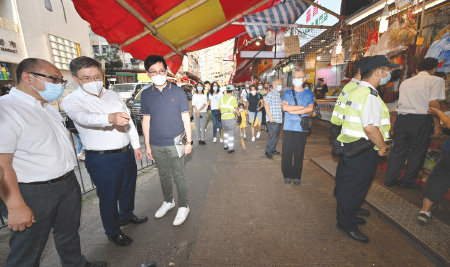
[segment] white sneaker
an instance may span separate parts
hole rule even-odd
[[[260,138],[261,132],[259,130],[256,135],[256,138]]]
[[[213,139],[213,143],[216,143],[217,142],[217,138],[215,136]]]
[[[255,141],[255,137],[252,137],[251,141],[254,142]]]
[[[80,154],[77,155],[77,158],[82,161],[86,160],[85,159],[85,155],[80,153]]]
[[[223,138],[220,138],[220,143],[223,143]]]
[[[177,214],[173,223],[174,226],[177,226],[182,224],[186,219],[190,211],[189,207],[180,207],[178,210]]]
[[[244,132],[243,136],[244,140],[246,138],[246,134]]]
[[[167,212],[175,206],[174,200],[171,201],[173,202],[166,202],[164,201],[162,205],[155,214],[155,218],[160,218],[164,216]]]

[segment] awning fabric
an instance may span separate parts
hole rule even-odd
[[[245,16],[245,22],[248,23],[291,24],[294,24],[307,9],[311,5],[299,0],[295,0],[279,4],[260,12],[255,13]],[[245,28],[250,37],[255,38],[264,35],[270,26],[262,26],[246,25]],[[273,27],[275,31],[278,31],[278,27]]]
[[[165,38],[173,45],[178,48],[187,43],[199,37],[203,34],[232,19],[246,10],[263,1],[261,0],[210,0],[159,28],[157,33]],[[93,32],[103,37],[111,44],[121,44],[144,31],[145,27],[142,23],[114,0],[73,0],[75,8],[83,19],[90,23]],[[194,4],[198,0],[125,0],[142,16],[153,25]],[[171,52],[171,48],[150,34],[122,48],[126,52],[131,53],[134,58],[144,60],[148,55],[155,54],[163,56]],[[244,26],[229,25],[183,51],[184,53],[194,51],[215,45],[235,37],[245,31]],[[173,73],[177,72],[182,63],[182,57],[177,55],[166,60]],[[272,0],[253,12],[262,11],[274,5],[278,1]]]

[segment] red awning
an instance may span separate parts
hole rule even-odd
[[[103,37],[111,44],[119,44],[125,52],[129,52],[136,59],[144,60],[148,55],[154,54],[165,56],[167,62],[173,73],[177,72],[182,63],[182,56],[172,53],[173,49],[159,40],[165,39],[174,48],[183,54],[212,46],[235,37],[245,31],[244,26],[226,25],[244,13],[255,13],[273,6],[278,0],[208,0],[182,15],[173,19],[179,13],[203,0],[78,0],[72,0],[79,15],[90,24],[93,32]],[[147,22],[153,26],[157,26],[157,32],[159,39],[150,33],[146,25],[150,27]],[[256,5],[260,5],[258,9],[254,9]],[[132,42],[133,38],[138,40]],[[205,34],[210,36],[205,38]],[[172,20],[166,23],[167,20]]]

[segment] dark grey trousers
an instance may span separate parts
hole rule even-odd
[[[17,231],[15,232],[11,231],[10,244],[11,251],[8,256],[6,266],[11,267],[24,266],[39,266],[40,258],[52,228],[56,250],[60,256],[61,266],[81,267],[85,265],[85,260],[81,253],[80,239],[78,231],[80,226],[81,206],[81,191],[74,172],[65,180],[49,184],[39,185],[19,184],[20,191],[25,201],[32,211],[36,222],[29,228],[22,232]]]
[[[267,125],[268,133],[268,138],[265,151],[266,154],[270,154],[270,155],[276,151],[276,147],[278,142],[282,123],[271,122],[267,122],[266,125]]]
[[[450,151],[442,150],[438,163],[437,163],[427,179],[425,189],[422,195],[427,198],[431,201],[435,203],[439,203],[450,187]]]

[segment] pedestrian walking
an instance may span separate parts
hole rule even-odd
[[[246,104],[248,97],[249,92],[250,94],[250,87],[251,83],[250,81],[246,81],[245,84],[244,88],[242,88],[241,95],[241,102],[245,104]]]
[[[386,143],[389,137],[390,123],[389,110],[378,94],[377,87],[388,82],[391,70],[400,66],[390,62],[387,57],[382,55],[369,58],[362,68],[361,81],[356,89],[351,91],[343,113],[343,121],[341,133],[337,139],[344,144],[344,152],[343,161],[337,172],[341,178],[337,180],[335,190],[337,201],[337,229],[343,232],[353,239],[363,243],[369,242],[369,238],[358,230],[358,224],[363,225],[365,220],[358,220],[356,215],[364,200],[376,171],[379,156],[386,156],[389,151],[389,147]]]
[[[176,226],[181,225],[186,219],[190,211],[188,203],[188,192],[184,165],[185,155],[191,153],[193,144],[189,114],[189,105],[186,95],[182,89],[167,82],[167,65],[163,57],[156,55],[150,55],[145,59],[144,64],[147,74],[155,84],[143,92],[141,98],[141,112],[143,115],[142,127],[145,141],[146,151],[146,155],[157,163],[164,200],[164,202],[155,214],[155,218],[161,218],[170,210],[175,207],[173,192],[172,178],[176,185],[178,198],[178,210],[173,225]],[[187,142],[185,148],[184,155],[180,155],[175,144],[174,139],[183,135],[185,133]]]
[[[303,88],[302,85],[306,75],[303,69],[297,68],[293,70],[293,83],[294,89],[283,92],[282,105],[282,109],[285,115],[285,120],[283,130],[282,153],[282,171],[285,183],[290,185],[292,178],[295,185],[300,185],[301,181],[304,154],[306,143],[307,130],[304,130],[301,125],[302,117],[308,116],[308,113],[313,111],[314,99],[312,92]]]
[[[205,136],[205,131],[207,118],[208,100],[207,96],[204,92],[204,87],[202,83],[198,83],[196,87],[196,91],[193,95],[192,100],[192,106],[194,110],[194,119],[197,135],[199,145],[206,145]]]
[[[265,108],[267,115],[266,121],[267,121],[268,134],[268,138],[265,150],[265,154],[268,159],[273,159],[273,155],[279,155],[280,153],[276,149],[280,133],[282,122],[282,105],[280,93],[282,89],[281,79],[276,78],[273,82],[273,86],[274,90],[272,90],[267,94],[265,102]]]
[[[423,192],[423,202],[422,207],[417,217],[417,222],[422,225],[426,225],[432,222],[431,210],[434,205],[439,203],[450,187],[450,137],[446,139],[443,145],[439,160],[433,169],[426,181],[425,189]],[[439,118],[447,128],[450,128],[450,118],[444,114],[441,110],[431,107],[430,108],[430,113],[439,117]]]
[[[207,96],[207,99],[209,99],[209,97],[212,93],[213,89],[212,91],[211,83],[208,81],[206,81],[202,84],[204,84],[204,94],[208,95]],[[211,106],[208,102],[207,113],[207,117],[206,124],[205,128],[207,128],[209,124],[212,120]]]
[[[397,110],[398,116],[394,125],[394,143],[391,154],[389,158],[385,176],[385,185],[390,187],[398,184],[400,187],[407,188],[419,187],[415,183],[419,172],[423,166],[433,133],[433,123],[435,137],[443,132],[440,127],[440,122],[438,118],[427,113],[429,107],[440,109],[439,100],[445,100],[445,83],[444,79],[434,75],[439,63],[437,59],[433,58],[426,58],[419,63],[417,75],[404,81],[400,84],[398,106]],[[406,171],[400,182],[399,180],[400,176],[406,161],[407,161]]]
[[[126,246],[132,243],[133,239],[122,232],[120,227],[129,224],[141,224],[149,219],[145,216],[135,216],[134,211],[137,170],[136,160],[143,159],[138,134],[134,124],[129,115],[125,104],[118,93],[104,88],[102,71],[100,63],[92,58],[83,56],[71,60],[70,69],[73,79],[80,87],[63,99],[62,106],[67,114],[73,121],[79,133],[85,149],[85,158],[86,168],[96,186],[96,191],[99,198],[99,209],[105,233],[110,241],[119,246]]]
[[[248,118],[248,112],[245,108],[243,103],[239,103],[239,112],[241,119],[241,123],[239,124],[240,132],[240,136],[242,136],[245,140],[246,136],[246,130]]]
[[[247,95],[247,109],[249,113],[249,121],[251,125],[251,131],[252,137],[251,141],[255,142],[255,129],[257,130],[256,137],[257,138],[259,138],[261,134],[261,128],[262,116],[261,109],[263,108],[264,102],[262,95],[258,92],[257,87],[256,85],[251,85],[250,88],[250,94]]]
[[[219,139],[222,144],[223,140],[221,136],[222,127],[221,116],[219,107],[219,103],[224,94],[218,91],[219,89],[218,83],[214,82],[209,96],[209,100],[208,101],[211,108],[211,114],[213,122],[213,143],[217,143],[217,131],[219,128]]]
[[[12,230],[9,243],[11,249],[6,260],[6,267],[27,266],[39,266],[41,256],[51,231],[53,235],[55,245],[62,266],[106,266],[106,262],[87,262],[81,251],[79,231],[82,202],[80,186],[74,173],[76,158],[68,133],[63,124],[63,119],[58,111],[47,102],[59,99],[63,94],[63,87],[67,82],[59,70],[48,61],[35,58],[26,58],[19,63],[16,70],[17,86],[11,89],[10,94],[0,98],[0,167],[2,180],[0,194],[8,209],[8,228]]]
[[[221,118],[223,126],[224,132],[224,150],[228,150],[228,153],[234,153],[234,136],[236,121],[236,114],[239,114],[237,99],[233,96],[233,92],[235,89],[233,85],[228,85],[226,88],[227,94],[223,97],[219,103],[219,108],[221,112]]]

